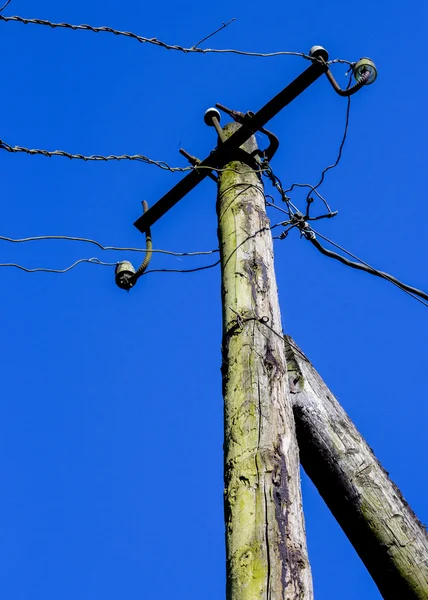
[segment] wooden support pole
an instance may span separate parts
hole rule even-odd
[[[307,554],[300,486],[299,459],[290,395],[287,388],[285,354],[273,261],[272,238],[266,213],[263,186],[259,176],[246,164],[237,161],[229,163],[220,174],[217,209],[219,226],[218,232],[221,255],[223,324],[222,365],[225,424],[224,446],[226,547],[227,559],[227,600],[311,600],[313,596],[310,569]],[[240,126],[233,122],[224,128],[227,137]],[[243,147],[248,153],[256,148],[254,136]]]
[[[384,598],[388,600],[428,600],[428,538],[426,530],[404,499],[400,491],[392,481],[350,419],[309,361],[297,347],[292,339],[286,336],[285,341],[287,357],[289,388],[291,392],[302,465],[364,563]]]

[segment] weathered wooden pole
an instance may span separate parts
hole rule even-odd
[[[366,566],[384,598],[388,600],[428,600],[428,538],[426,530],[404,499],[400,491],[392,481],[350,419],[309,361],[287,335],[285,341],[287,357],[289,388],[291,392],[302,465]]]
[[[299,458],[290,395],[287,388],[285,354],[273,261],[272,238],[265,210],[265,201],[262,182],[249,165],[237,161],[225,165],[225,171],[219,173],[218,204],[219,239],[221,256],[223,324],[222,359],[225,429],[224,449],[226,546],[227,562],[227,600],[309,600],[313,598],[311,576],[307,553],[300,485]],[[242,148],[251,153],[257,145],[252,137]],[[239,125],[232,123],[224,128],[225,135],[229,136]]]

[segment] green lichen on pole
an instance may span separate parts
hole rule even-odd
[[[273,261],[272,238],[266,213],[263,186],[259,177],[247,164],[236,161],[225,166],[226,170],[219,174],[218,212],[222,275],[223,328],[222,363],[225,424],[225,505],[227,572],[227,600],[309,600],[313,598],[311,575],[308,561],[301,498],[299,460],[290,395],[287,388],[285,354]],[[243,148],[251,153],[255,148],[255,141],[253,137]],[[234,122],[224,129],[227,136],[238,126]]]
[[[291,392],[302,465],[366,566],[383,597],[387,600],[428,600],[428,539],[426,528],[420,522],[350,419],[309,361],[287,335],[285,341],[287,357],[289,388]]]

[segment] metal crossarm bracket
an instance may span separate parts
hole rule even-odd
[[[269,145],[267,149],[263,151],[258,150],[259,155],[263,156],[268,162],[272,159],[279,147],[279,140],[277,136],[272,132],[263,127],[258,130],[268,137]],[[249,111],[245,114],[239,111],[234,110],[230,109],[219,103],[216,103],[216,107],[230,116],[237,122],[245,126],[248,120],[254,116],[253,112]]]
[[[143,233],[168,211],[215,169],[221,168],[235,157],[236,150],[254,134],[261,129],[264,125],[297,97],[322,75],[328,71],[328,65],[323,61],[314,60],[311,66],[307,69],[252,116],[246,119],[245,125],[232,134],[228,139],[221,143],[199,164],[197,168],[185,177],[134,223],[137,229]]]

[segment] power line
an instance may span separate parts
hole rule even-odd
[[[164,161],[157,161],[140,154],[134,155],[91,155],[73,154],[60,150],[50,151],[43,149],[31,149],[19,146],[12,146],[0,139],[0,150],[4,150],[13,153],[24,153],[32,156],[36,155],[40,155],[51,158],[55,156],[64,157],[71,159],[76,159],[86,161],[105,162],[114,160],[119,161],[127,160],[141,162],[147,164],[154,165],[164,170],[171,172],[177,172],[196,171],[206,169],[217,172],[231,171],[236,172],[235,168],[219,168],[208,166],[199,165],[183,167],[172,167]],[[258,172],[262,172],[265,170],[262,166]],[[243,170],[239,172],[245,173]]]
[[[0,140],[0,149],[2,149],[12,153],[25,153],[29,155],[42,155],[48,157],[59,156],[71,159],[77,159],[85,161],[110,161],[114,160],[119,161],[125,160],[136,161],[157,166],[164,170],[173,172],[178,171],[184,171],[193,170],[195,167],[170,167],[166,162],[153,160],[141,154],[131,155],[109,155],[105,156],[99,155],[93,155],[87,156],[80,154],[73,154],[60,150],[51,151],[39,149],[31,149],[19,146],[11,146],[2,140]]]
[[[88,238],[69,236],[48,235],[46,236],[36,236],[24,238],[12,238],[4,236],[0,236],[0,240],[13,243],[23,243],[35,241],[56,240],[77,241],[75,242],[89,243],[95,245],[102,250],[109,251],[126,251],[143,253],[147,253],[147,248],[122,247],[110,246],[106,246],[95,240]],[[177,252],[160,249],[150,249],[151,252],[156,253],[160,253],[173,256],[181,257],[205,255],[208,255],[219,252],[219,249],[215,249],[207,251],[185,252]]]
[[[40,272],[55,273],[61,274],[66,273],[74,268],[78,265],[82,263],[87,263],[111,267],[116,266],[117,263],[110,263],[104,262],[96,258],[92,258],[88,259],[80,259],[74,263],[70,266],[64,269],[58,269],[38,268],[30,269],[18,264],[12,263],[6,263],[0,264],[0,268],[3,267],[10,267],[17,268],[24,271],[28,273]]]
[[[63,269],[35,268],[31,269],[15,263],[0,263],[0,268],[5,267],[10,267],[19,269],[27,273],[43,272],[48,273],[63,274],[68,272],[80,264],[85,263],[95,264],[101,266],[116,267],[117,262],[111,263],[104,262],[97,258],[84,259],[86,258],[78,260],[68,267]],[[143,276],[150,273],[191,273],[206,270],[214,267],[220,264],[220,259],[214,263],[207,265],[191,269],[154,269],[143,272]]]
[[[47,26],[54,28],[64,28],[74,30],[90,31],[95,33],[104,32],[113,34],[117,36],[122,36],[134,39],[138,42],[152,44],[168,50],[173,50],[185,53],[194,53],[205,54],[209,53],[224,54],[234,54],[255,57],[296,56],[313,62],[315,59],[307,54],[299,52],[287,51],[280,51],[268,53],[263,53],[244,51],[233,49],[222,49],[202,48],[192,47],[188,48],[178,45],[170,45],[156,38],[149,38],[130,32],[117,30],[107,26],[95,27],[87,24],[75,25],[67,23],[55,23],[47,20],[37,19],[28,19],[18,16],[3,17],[0,13],[0,20],[7,22],[18,22],[24,24],[33,24]],[[354,63],[343,59],[333,59],[329,64],[338,62],[350,65]]]
[[[7,0],[4,5],[0,8],[0,13],[10,4],[11,0]]]
[[[210,269],[219,265],[221,261],[219,260],[214,263],[204,266],[191,269],[153,269],[145,271],[141,276],[144,276],[151,273],[191,273],[205,270]]]
[[[337,260],[350,267],[370,273],[386,280],[392,283],[400,289],[411,296],[418,301],[428,307],[428,294],[416,288],[407,285],[391,275],[382,271],[376,269],[341,246],[337,244],[325,236],[314,230],[308,226],[303,232],[304,236],[323,254]],[[350,256],[358,262],[351,261],[345,257],[338,254],[323,247],[315,238],[315,234],[320,237],[346,254]]]

